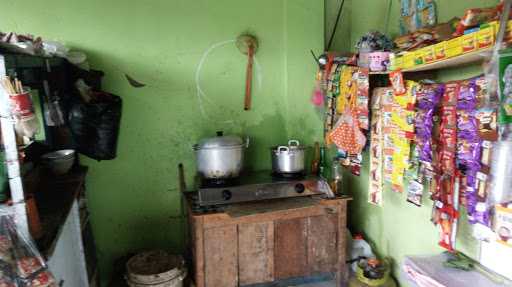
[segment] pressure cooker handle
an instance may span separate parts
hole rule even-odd
[[[288,143],[289,146],[299,146],[300,144],[298,140],[289,140]]]
[[[277,149],[278,152],[289,152],[289,147],[285,146],[279,146]]]

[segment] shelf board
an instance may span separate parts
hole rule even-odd
[[[486,59],[490,58],[493,48],[493,47],[483,49],[479,50],[443,60],[427,64],[425,64],[406,69],[402,69],[402,72],[406,72],[408,73],[424,71],[435,70],[467,65],[473,63],[478,63],[482,62]],[[387,74],[391,71],[384,72],[370,72],[369,75],[378,75]]]
[[[436,62],[431,63],[417,66],[409,69],[404,69],[403,72],[415,72],[448,68],[466,65],[472,63],[478,63],[482,62],[486,59],[490,58],[492,52],[493,46],[488,48],[479,50],[443,60]]]

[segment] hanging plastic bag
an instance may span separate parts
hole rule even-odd
[[[13,215],[0,209],[0,286],[17,287],[27,286],[36,287],[56,287],[57,285],[54,278],[44,260],[40,254],[37,248],[32,240],[28,238],[17,229]]]
[[[330,134],[330,136],[333,142],[338,148],[347,152],[351,154],[359,154],[363,149],[366,143],[366,138],[359,128],[357,121],[353,116],[351,111],[347,108],[345,112],[341,116]]]
[[[111,94],[103,93],[95,93],[96,99],[88,103],[80,102],[73,105],[69,113],[69,122],[71,131],[78,151],[83,154],[91,158],[98,160],[108,160],[116,158],[117,145],[122,109],[122,101],[120,97]]]

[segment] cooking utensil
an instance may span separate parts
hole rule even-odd
[[[239,136],[224,136],[222,131],[218,131],[216,137],[201,140],[200,143],[194,146],[197,158],[197,171],[204,179],[226,179],[238,177],[242,169],[244,156],[244,149],[248,147],[249,143],[247,138],[245,142]]]
[[[246,72],[246,82],[244,104],[244,110],[250,110],[251,106],[251,91],[252,87],[253,67],[254,55],[258,47],[258,42],[255,36],[244,34],[238,37],[236,44],[238,48],[243,54],[248,55],[248,62]]]
[[[271,148],[272,165],[272,169],[274,173],[279,174],[296,174],[303,173],[305,169],[304,159],[304,155],[305,147],[301,146],[298,140],[291,140],[288,142],[288,146],[279,146]]]
[[[75,151],[71,149],[66,149],[64,150],[60,150],[44,154],[41,158],[42,160],[42,164],[52,172],[56,175],[62,175],[67,173],[72,167],[74,163],[75,159]]]

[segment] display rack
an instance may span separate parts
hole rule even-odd
[[[488,48],[475,51],[464,54],[450,58],[431,63],[416,66],[411,68],[403,69],[402,72],[415,72],[431,70],[443,69],[462,66],[476,63],[480,63],[487,59],[490,59],[492,52],[493,46]]]
[[[461,55],[446,59],[426,64],[418,65],[410,68],[402,69],[402,72],[409,73],[417,72],[428,71],[458,67],[477,63],[481,63],[486,60],[490,58],[492,53],[493,47],[482,49],[475,51],[466,53]],[[392,71],[382,71],[380,72],[370,72],[370,75],[387,75]]]
[[[9,97],[3,89],[0,89],[0,114],[1,134],[4,148],[5,158],[5,164],[7,168],[7,173],[12,202],[12,206],[2,205],[3,208],[12,208],[15,214],[15,220],[19,230],[27,235],[29,234],[27,213],[26,210],[23,184],[21,176],[20,166],[14,124],[14,120],[10,112]],[[0,77],[4,77],[7,76],[5,57],[0,54]]]

